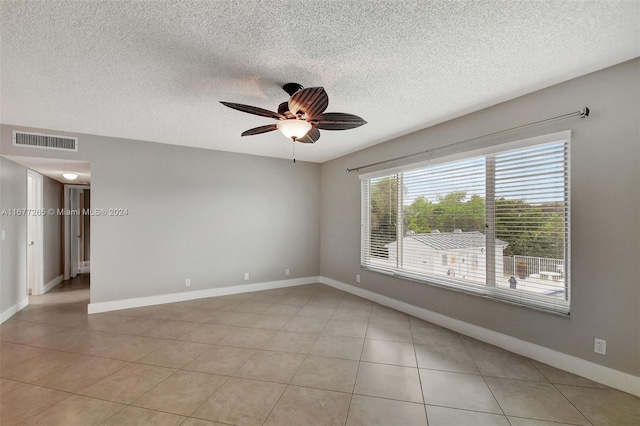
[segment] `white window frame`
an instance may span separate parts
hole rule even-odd
[[[571,257],[570,236],[570,192],[571,130],[495,145],[477,150],[457,153],[430,159],[429,160],[363,174],[359,176],[361,183],[361,268],[367,270],[448,289],[462,292],[557,314],[570,315],[571,291],[570,261]],[[401,186],[403,173],[435,165],[450,163],[485,155],[488,171],[494,166],[491,155],[554,142],[565,142],[567,151],[566,169],[567,173],[566,188],[565,247],[565,283],[566,301],[551,303],[548,296],[538,296],[527,293],[525,302],[517,292],[495,286],[495,273],[491,273],[496,263],[487,260],[486,283],[477,287],[460,283],[445,276],[424,275],[400,268],[389,269],[376,266],[366,258],[369,253],[370,237],[370,213],[368,205],[365,209],[364,201],[369,201],[370,179],[396,175]],[[486,208],[488,218],[496,214],[490,210],[495,206],[494,194],[485,177],[486,197]],[[398,223],[398,242],[403,238],[401,225],[403,212],[402,191],[398,190]],[[486,244],[487,259],[494,258],[495,244]],[[486,233],[487,242],[495,240],[495,230],[492,226]],[[402,244],[398,244],[397,262],[399,267],[401,256]]]

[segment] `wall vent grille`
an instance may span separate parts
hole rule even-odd
[[[13,145],[18,146],[35,148],[59,150],[78,152],[78,139],[70,137],[64,136],[35,133],[19,131],[13,131]]]

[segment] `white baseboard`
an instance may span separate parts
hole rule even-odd
[[[366,290],[326,277],[320,277],[320,282],[347,292],[367,299],[468,336],[494,345],[535,360],[620,390],[640,397],[640,377],[635,376],[570,355],[469,323],[448,317],[444,315]]]
[[[43,294],[45,294],[49,291],[54,287],[63,281],[63,275],[59,275],[50,281],[45,284],[43,288]]]
[[[80,262],[79,273],[90,273],[90,261],[83,261],[85,262]]]
[[[0,314],[0,324],[3,323],[10,318],[29,304],[29,300],[28,296],[21,300],[17,303],[10,307]]]
[[[212,297],[235,294],[295,286],[320,282],[320,277],[315,276],[311,277],[297,278],[292,279],[259,283],[247,284],[193,291],[127,299],[106,302],[90,303],[88,306],[88,313],[91,314],[111,311],[132,308],[163,304]]]

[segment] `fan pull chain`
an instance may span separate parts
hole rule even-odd
[[[293,146],[293,161],[294,165],[296,163],[295,154],[295,142],[296,142],[294,138],[292,138]]]

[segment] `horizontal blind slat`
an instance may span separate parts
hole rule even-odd
[[[361,263],[363,268],[408,279],[559,313],[568,313],[570,296],[568,267],[569,193],[568,142],[560,141],[472,158],[372,179],[362,179],[362,222]],[[489,242],[495,245],[494,266],[487,265],[486,245],[490,237],[486,235],[485,225],[495,230],[496,239]],[[486,200],[487,185],[494,187],[495,199]],[[490,281],[486,271],[495,271],[495,286],[487,285]],[[493,216],[486,218],[486,206],[491,201]],[[488,157],[493,158],[491,167],[485,166]],[[403,237],[398,241],[398,229]]]

